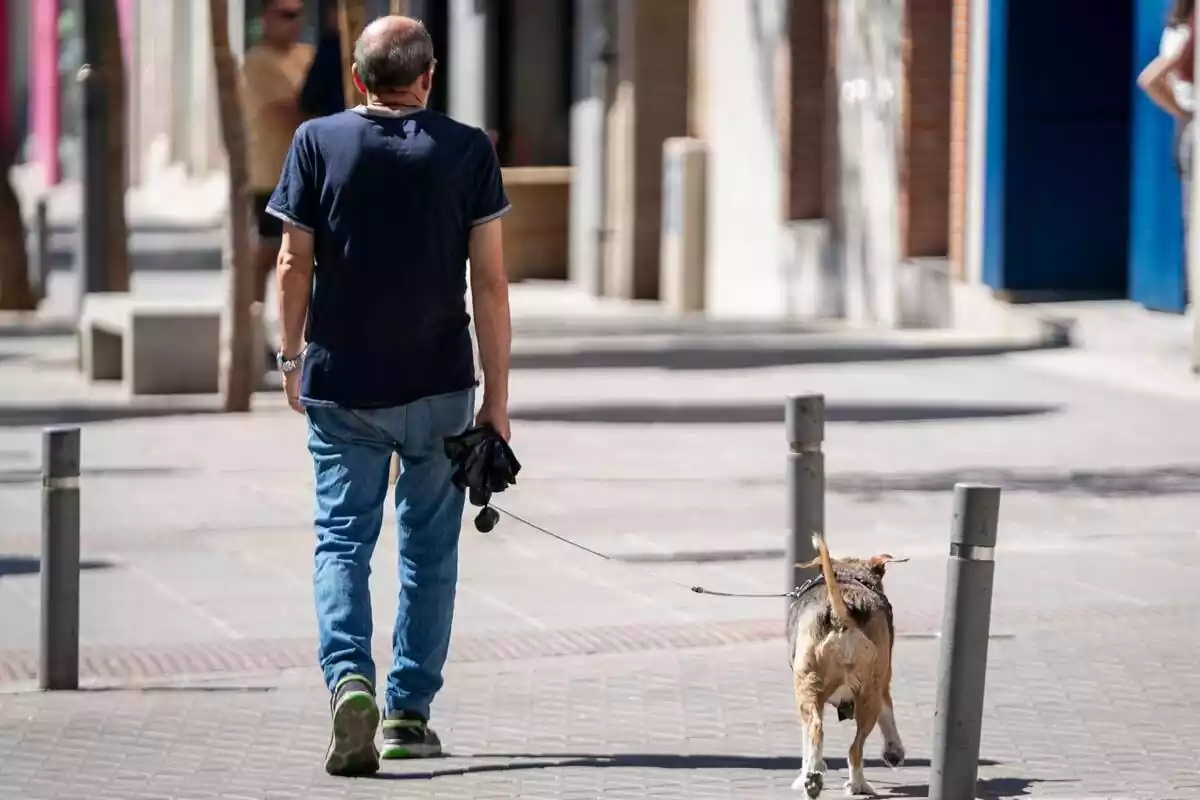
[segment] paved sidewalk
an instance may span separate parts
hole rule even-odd
[[[0,338],[0,797],[598,797],[790,797],[800,749],[782,637],[782,602],[701,598],[670,581],[742,592],[780,589],[786,507],[781,397],[814,388],[829,397],[827,528],[835,554],[890,552],[913,559],[892,569],[887,585],[897,609],[897,703],[911,765],[896,772],[872,765],[868,776],[891,797],[922,797],[927,780],[950,495],[954,480],[984,479],[1004,484],[981,790],[984,797],[1194,798],[1200,795],[1200,760],[1191,743],[1200,729],[1200,647],[1189,633],[1200,605],[1195,585],[1200,565],[1200,434],[1194,401],[1062,377],[1045,366],[1053,351],[978,358],[795,364],[520,368],[513,378],[515,442],[526,468],[504,506],[619,559],[604,563],[506,520],[489,536],[465,530],[459,611],[448,686],[434,713],[454,758],[388,769],[397,779],[337,783],[319,773],[327,706],[314,668],[310,576],[311,475],[303,447],[303,423],[270,392],[247,417],[124,407],[114,394],[82,387],[71,370],[71,338]],[[57,419],[84,422],[82,636],[87,691],[64,696],[33,693],[38,601],[38,425]],[[390,518],[380,540],[374,579],[378,650],[385,650],[395,584]],[[830,796],[837,795],[849,729],[832,734]]]

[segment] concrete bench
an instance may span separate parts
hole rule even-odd
[[[568,274],[569,209],[570,205],[571,167],[507,167],[502,170],[505,190],[514,208],[504,217],[503,232],[505,260],[510,280],[515,281],[538,279],[565,280]]]
[[[121,380],[132,395],[214,393],[219,392],[223,309],[218,300],[200,301],[140,298],[126,293],[89,293],[84,297],[78,329],[82,372],[90,380]],[[262,351],[261,306],[257,305],[252,314],[256,359]]]

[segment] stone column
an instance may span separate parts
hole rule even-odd
[[[607,10],[610,0],[575,0],[574,70],[573,101],[570,114],[572,183],[570,197],[569,240],[570,254],[569,275],[572,282],[589,295],[598,296],[603,292],[603,246],[605,223],[605,185],[604,180],[606,112],[608,108],[610,56],[615,47],[607,25]]]
[[[492,38],[489,34],[488,13],[493,0],[446,0],[449,4],[449,51],[454,59],[452,68],[449,72],[448,101],[449,115],[459,121],[471,125],[487,129],[494,121],[489,111],[489,89],[494,78],[492,66]]]
[[[605,255],[605,294],[633,299],[656,299],[659,294],[659,269],[663,143],[667,138],[686,135],[688,128],[688,91],[689,47],[689,0],[617,0],[617,88],[607,127],[607,154],[608,184],[606,202],[611,237]]]

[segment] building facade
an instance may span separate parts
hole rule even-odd
[[[570,257],[560,272],[590,293],[652,300],[660,295],[665,139],[690,136],[706,150],[703,310],[715,317],[840,318],[865,325],[902,326],[951,324],[956,290],[966,286],[1012,301],[1047,298],[1126,297],[1153,309],[1180,312],[1187,302],[1179,179],[1172,163],[1173,122],[1137,91],[1133,76],[1155,55],[1170,0],[1111,0],[1078,14],[1078,4],[999,0],[406,0],[408,13],[425,19],[440,54],[433,106],[494,133],[503,165],[529,168],[570,166]],[[165,170],[201,177],[222,171],[206,2],[199,0],[121,0],[130,70],[130,167],[133,183],[153,182]],[[49,183],[73,174],[75,0],[2,1],[7,9],[8,115],[28,131],[24,156],[43,163]],[[231,0],[231,37],[237,49],[254,40],[258,0]],[[1050,39],[1063,29],[1077,30],[1088,47],[1062,48]],[[310,2],[308,39],[315,39],[320,2]],[[373,0],[372,14],[386,13],[388,0]]]

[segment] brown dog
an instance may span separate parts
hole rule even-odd
[[[810,798],[816,798],[823,789],[826,767],[823,755],[823,710],[828,703],[838,709],[839,721],[848,718],[856,722],[857,732],[848,754],[850,776],[844,787],[849,795],[874,795],[863,773],[863,746],[878,722],[884,738],[883,761],[893,768],[902,765],[906,752],[894,719],[890,689],[894,632],[892,610],[882,585],[887,563],[904,561],[885,554],[864,559],[831,560],[822,534],[813,537],[818,557],[798,567],[820,566],[822,574],[791,602],[788,623],[789,643],[797,707],[805,732],[803,767],[792,788],[805,790]]]

